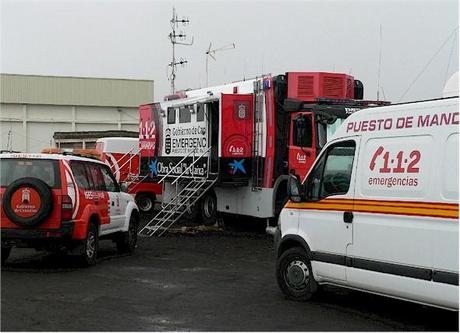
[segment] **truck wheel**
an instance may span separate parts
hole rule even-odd
[[[8,258],[10,254],[11,250],[11,247],[1,247],[1,264],[3,265]]]
[[[153,212],[155,205],[155,196],[149,193],[139,193],[136,197],[136,202],[141,212],[145,213],[149,213]]]
[[[200,206],[201,220],[204,225],[208,226],[213,225],[216,223],[217,219],[217,202],[215,193],[211,190],[206,193],[203,197],[200,202]]]
[[[138,222],[137,218],[133,215],[131,215],[129,224],[128,231],[123,233],[120,238],[116,241],[116,244],[118,252],[123,253],[133,253],[136,247],[137,243],[138,226]]]
[[[306,251],[300,247],[295,247],[287,250],[278,258],[276,266],[276,273],[278,285],[284,294],[290,299],[298,301],[305,301],[311,299],[317,288],[317,284],[313,276],[311,264]]]
[[[98,242],[98,233],[97,226],[94,222],[90,222],[87,232],[86,238],[80,248],[80,257],[81,261],[84,266],[91,266],[95,264],[97,259],[99,245]]]

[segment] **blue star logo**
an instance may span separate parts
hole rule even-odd
[[[233,162],[229,163],[229,167],[230,165],[232,169],[232,174],[234,175],[239,171],[246,175],[246,171],[244,166],[243,164],[245,160],[246,159],[243,159],[239,161],[234,160]]]
[[[153,159],[155,160],[152,160],[149,166],[149,168],[153,176],[157,176],[158,172],[157,171],[157,161],[158,163],[157,159]]]

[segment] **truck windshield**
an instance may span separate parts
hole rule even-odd
[[[0,160],[0,183],[1,187],[7,187],[14,181],[21,178],[28,177],[38,178],[46,183],[52,188],[56,188],[60,186],[58,161],[54,160],[36,159],[15,159],[5,158]]]

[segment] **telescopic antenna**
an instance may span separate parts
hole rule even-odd
[[[173,13],[172,17],[170,21],[170,25],[172,30],[167,37],[170,39],[172,46],[172,61],[168,65],[171,69],[168,79],[171,83],[171,93],[174,94],[175,92],[175,83],[177,67],[179,65],[184,66],[188,62],[185,58],[176,59],[175,50],[175,45],[182,45],[189,46],[193,45],[193,36],[190,42],[186,42],[187,36],[183,31],[176,32],[176,29],[178,29],[180,24],[184,26],[188,25],[191,21],[186,17],[179,18],[175,10],[175,7],[173,7]]]

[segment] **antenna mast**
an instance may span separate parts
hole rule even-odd
[[[211,49],[212,45],[212,42],[211,42],[207,51],[206,52],[206,86],[208,86],[208,61],[210,56],[214,61],[216,61],[215,54],[218,51],[222,51],[229,50],[237,48],[236,47],[235,43],[228,44],[216,49]]]
[[[172,61],[167,66],[171,68],[171,72],[168,76],[168,79],[171,83],[171,93],[174,94],[175,92],[175,82],[176,76],[177,66],[180,65],[184,66],[187,62],[187,60],[181,57],[178,61],[176,58],[175,53],[175,45],[182,45],[191,46],[193,43],[193,36],[190,42],[186,42],[187,35],[182,31],[176,32],[176,29],[178,29],[180,23],[184,26],[188,25],[191,21],[186,17],[182,17],[180,20],[177,14],[176,15],[175,7],[173,7],[173,15],[170,21],[171,28],[172,30],[168,36],[171,42],[172,46]]]
[[[378,73],[377,92],[377,101],[381,100],[380,99],[380,81],[381,69],[382,51],[382,26],[380,23],[379,32],[380,39],[379,46],[379,56]]]

